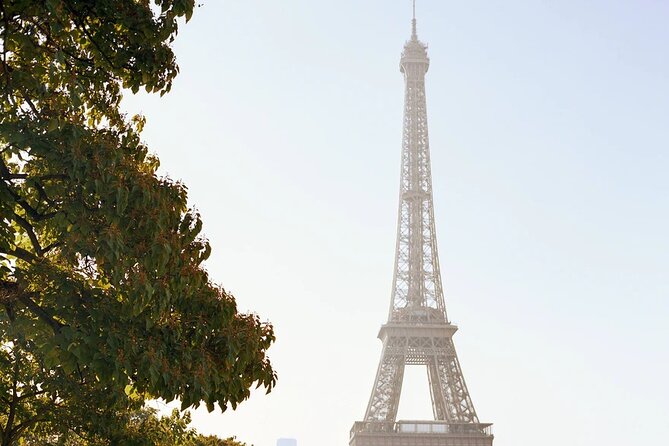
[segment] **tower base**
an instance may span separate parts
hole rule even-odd
[[[476,423],[450,423],[443,421],[400,421],[396,422],[356,422],[351,430],[349,446],[492,446],[493,437],[490,424]]]

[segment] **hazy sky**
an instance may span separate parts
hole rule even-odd
[[[449,317],[461,328],[454,338],[469,389],[481,421],[494,423],[495,446],[552,446],[665,444],[669,434],[669,2],[665,0],[479,0],[457,1],[418,0],[418,34],[428,45],[431,60],[427,88],[437,233]],[[242,310],[256,312],[275,325],[278,341],[269,353],[280,378],[273,394],[257,393],[233,413],[196,412],[194,424],[203,432],[234,436],[256,446],[273,446],[278,437],[296,437],[300,446],[346,446],[352,423],[364,415],[382,348],[376,332],[386,319],[390,296],[398,202],[403,82],[398,66],[401,49],[410,32],[410,1],[205,0],[174,43],[182,74],[166,97],[129,96],[125,108],[148,116],[144,138],[162,160],[161,172],[186,183],[192,204],[201,211],[214,252],[207,265],[212,277],[235,295]],[[402,419],[430,417],[426,372],[408,369],[400,409]]]

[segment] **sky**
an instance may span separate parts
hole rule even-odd
[[[431,63],[426,81],[438,247],[449,318],[460,327],[454,339],[469,391],[481,421],[494,423],[495,446],[660,444],[669,437],[669,93],[669,2],[664,0],[456,1],[418,0],[418,37],[428,44]],[[278,437],[298,438],[298,446],[346,446],[351,426],[364,415],[381,352],[377,331],[387,318],[395,249],[404,84],[398,65],[401,49],[410,34],[411,3],[407,0],[306,1],[204,0],[173,44],[181,70],[171,93],[163,97],[127,94],[123,107],[148,118],[143,137],[161,161],[160,173],[188,185],[190,204],[201,212],[213,252],[206,266],[213,279],[235,295],[241,310],[256,313],[274,325],[278,340],[268,353],[278,374],[278,385],[269,396],[258,390],[235,411],[208,413],[202,408],[194,412],[194,425],[202,432],[237,438],[255,446],[274,446]],[[409,367],[405,377],[399,418],[431,418],[425,370]]]

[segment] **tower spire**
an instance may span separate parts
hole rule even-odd
[[[412,27],[412,38],[413,40],[417,40],[417,35],[416,16],[416,2],[417,1],[413,0],[413,8]]]

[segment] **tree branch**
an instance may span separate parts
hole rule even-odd
[[[33,247],[38,257],[43,257],[43,251],[38,239],[35,233],[32,225],[25,219],[21,216],[14,212],[13,213],[14,219],[27,233]]]
[[[26,213],[32,220],[37,221],[42,221],[50,218],[56,215],[56,213],[52,212],[44,214],[41,214],[34,208],[20,195],[11,187],[5,183],[0,183],[0,187],[4,185],[5,188],[12,196],[17,204],[23,208]]]
[[[20,174],[4,173],[4,172],[0,175],[0,179],[5,180],[14,180],[18,179],[20,180],[24,180],[28,178],[27,174]]]
[[[122,67],[116,66],[109,56],[104,52],[100,46],[93,37],[87,27],[85,19],[73,8],[66,1],[65,3],[67,8],[73,16],[73,21],[82,32],[87,36],[91,43],[97,50],[104,60],[114,69],[126,68],[128,67]]]
[[[14,250],[10,249],[5,251],[4,254],[7,254],[16,257],[29,263],[37,262],[39,258],[30,252],[17,246]]]
[[[14,365],[12,385],[12,400],[11,400],[5,428],[5,430],[11,438],[11,433],[13,430],[13,426],[16,408],[17,400],[16,401],[17,393],[18,376],[19,368],[19,359],[16,357]]]
[[[43,253],[45,254],[49,252],[54,249],[63,245],[63,243],[59,241],[56,241],[43,248]]]
[[[15,179],[26,180],[31,178],[27,174],[19,173],[12,173],[7,166],[2,158],[0,158],[0,179],[5,180],[11,180]],[[57,179],[65,180],[69,178],[66,174],[47,174],[36,177],[37,180],[42,181],[48,180]],[[12,147],[12,144],[8,144],[6,148]]]
[[[58,334],[65,325],[55,319],[42,307],[33,300],[30,295],[22,290],[18,283],[0,280],[0,296],[5,304],[14,301],[18,301],[25,305],[31,312],[48,325],[53,330],[55,334]]]
[[[23,293],[19,293],[17,297],[20,302],[22,303],[41,320],[49,325],[55,334],[59,334],[61,330],[65,325],[59,322],[52,317],[45,309],[40,306],[35,302],[27,295]]]
[[[29,418],[16,426],[14,430],[14,435],[18,438],[23,431],[27,428],[41,421],[46,421],[46,418],[41,417],[41,413],[40,416],[36,416],[31,418]]]
[[[21,401],[25,399],[41,395],[47,393],[47,390],[40,390],[38,391],[31,392],[24,394],[22,394],[16,398],[17,401]]]
[[[35,182],[34,185],[37,190],[39,195],[49,206],[54,207],[55,207],[55,205],[54,201],[50,199],[44,188],[39,182]]]

